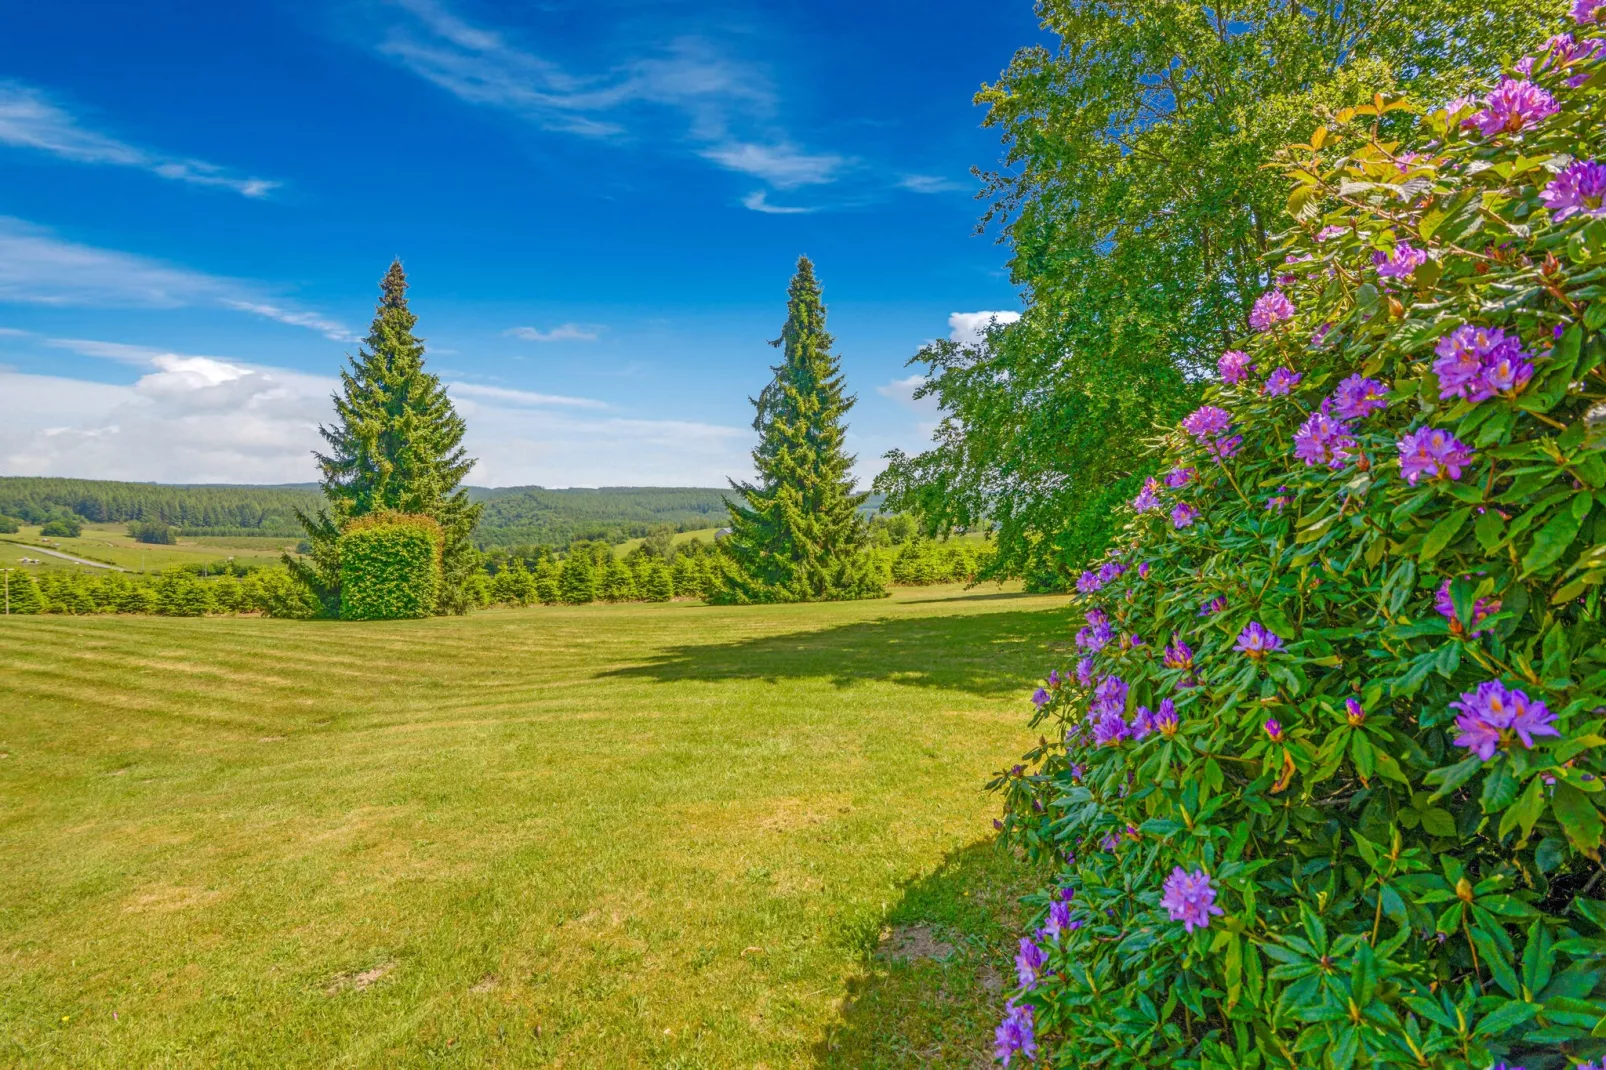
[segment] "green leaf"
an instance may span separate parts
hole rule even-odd
[[[1602,822],[1600,814],[1588,796],[1564,781],[1559,781],[1555,786],[1552,802],[1552,810],[1571,844],[1578,850],[1594,858],[1598,853],[1602,832]]]
[[[1480,1019],[1473,1032],[1473,1036],[1486,1037],[1495,1037],[1503,1034],[1533,1018],[1540,1009],[1537,1004],[1514,1000],[1506,1003],[1493,1012]]]
[[[1432,835],[1444,837],[1454,837],[1456,833],[1456,827],[1453,815],[1447,810],[1440,807],[1431,807],[1420,812],[1420,816],[1424,829]]]
[[[1543,810],[1544,802],[1542,777],[1535,775],[1530,780],[1518,801],[1504,813],[1499,828],[1499,834],[1502,838],[1514,828],[1520,826],[1522,831],[1522,838],[1526,840]]]
[[[1455,765],[1434,769],[1425,775],[1424,782],[1429,785],[1439,785],[1438,790],[1430,797],[1430,801],[1435,801],[1450,793],[1475,774],[1483,765],[1482,760],[1474,753]]]
[[[1417,559],[1424,564],[1435,559],[1455,537],[1471,514],[1471,508],[1463,506],[1454,510],[1431,528],[1427,534]]]
[[[1561,557],[1577,536],[1582,520],[1570,509],[1554,515],[1536,534],[1529,550],[1522,558],[1522,567],[1524,577],[1549,566]]]
[[[1524,953],[1522,982],[1531,998],[1542,992],[1548,983],[1553,970],[1552,951],[1552,940],[1543,920],[1535,920],[1529,929]]]

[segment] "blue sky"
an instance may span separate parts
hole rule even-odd
[[[1039,33],[1027,0],[988,6],[940,2],[737,4],[591,0],[515,3],[468,0],[139,4],[63,1],[14,7],[0,42],[0,473],[182,481],[270,482],[314,479],[311,455],[336,372],[370,318],[378,280],[394,254],[404,259],[431,360],[469,422],[476,483],[713,485],[748,472],[750,403],[767,378],[796,255],[815,259],[856,407],[849,440],[867,477],[888,447],[919,448],[936,414],[910,400],[908,358],[925,341],[1019,306],[992,235],[977,236],[974,165],[993,166],[1001,149],[970,97]]]

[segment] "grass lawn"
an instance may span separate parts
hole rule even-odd
[[[996,804],[978,787],[1025,748],[1029,686],[1067,634],[1063,599],[944,587],[902,590],[890,601],[722,609],[683,603],[494,611],[459,619],[349,625],[245,618],[15,617],[0,619],[0,1065],[147,1066],[984,1066],[1019,892],[1030,877],[989,845]]]

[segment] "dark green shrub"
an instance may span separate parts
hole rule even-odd
[[[314,595],[284,568],[271,568],[255,571],[243,581],[242,610],[262,612],[266,616],[289,619],[308,619],[318,614],[320,607]]]
[[[410,514],[374,513],[349,523],[340,535],[341,589],[341,618],[348,620],[420,619],[434,614],[439,596],[443,539],[438,523],[428,517]]]
[[[1294,230],[1276,252],[1276,284],[1254,303],[1253,340],[1225,353],[1202,406],[1164,437],[1162,471],[1137,494],[1112,557],[1081,577],[1082,661],[1034,695],[1044,742],[994,784],[1007,792],[1005,837],[1056,868],[1054,887],[1033,898],[1041,926],[1021,941],[1017,988],[998,1038],[1002,1055],[1038,1047],[1052,1066],[1480,1070],[1497,1063],[1542,1070],[1598,1064],[1606,1049],[1606,905],[1601,889],[1606,763],[1606,337],[1606,165],[1606,52],[1562,38],[1480,101],[1457,101],[1424,117],[1411,151],[1390,134],[1408,115],[1397,102],[1344,111],[1289,154]]]
[[[670,568],[660,561],[650,561],[638,572],[637,589],[642,600],[652,602],[668,602],[674,598],[675,589]]]
[[[22,522],[17,518],[10,516],[0,514],[0,534],[15,534],[19,532]]]
[[[158,599],[154,587],[143,584],[128,585],[119,595],[112,607],[116,612],[135,614],[155,614],[158,610]]]
[[[160,545],[170,545],[176,543],[175,530],[167,524],[157,521],[135,521],[128,524],[128,532],[131,538],[142,543]]]
[[[51,517],[41,528],[41,535],[45,537],[58,538],[78,538],[82,532],[82,519],[71,513],[59,513]]]
[[[612,560],[603,568],[600,583],[600,594],[603,599],[612,602],[632,601],[638,597],[633,573],[622,561]]]
[[[559,583],[560,570],[556,561],[548,558],[541,561],[534,574],[535,598],[545,605],[556,605],[562,600]]]
[[[176,568],[163,571],[157,575],[154,584],[156,611],[159,615],[185,617],[200,616],[216,611],[216,605],[211,593],[210,585],[186,570]]]

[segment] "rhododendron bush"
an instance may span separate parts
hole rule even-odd
[[[1054,882],[1038,896],[997,1040],[1000,1059],[1078,1067],[1569,1067],[1601,1061],[1606,1048],[1606,872],[1601,863],[1606,745],[1606,641],[1600,585],[1606,581],[1606,122],[1606,58],[1587,21],[1476,95],[1418,116],[1397,100],[1341,112],[1288,155],[1291,227],[1237,347],[1224,353],[1203,405],[1163,439],[1165,474],[1137,494],[1122,543],[1078,584],[1076,651],[1033,696],[1043,744],[995,784],[1007,794],[1004,836],[1053,868]]]

